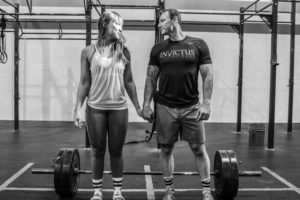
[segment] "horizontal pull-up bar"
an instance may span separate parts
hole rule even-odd
[[[294,0],[280,0],[277,2],[290,3],[300,3],[300,1]]]
[[[23,40],[84,40],[85,42],[86,38],[66,38],[60,37],[62,38],[45,37],[39,37],[41,38],[35,37],[21,37],[18,39]],[[92,38],[92,40],[96,40],[99,38]]]
[[[239,23],[235,22],[218,22],[202,21],[182,21],[182,24],[193,25],[218,25],[222,26],[225,25],[223,26],[230,25],[239,25]]]
[[[51,23],[86,23],[85,20],[63,19],[65,20],[59,19],[20,19],[19,22],[24,23],[40,22]],[[239,25],[239,23],[235,22],[219,22],[201,21],[182,21],[182,24],[199,25]],[[144,23],[145,26],[149,26],[149,24],[152,24],[154,27],[154,20],[124,20],[124,25],[127,26],[135,26],[135,25],[139,26],[143,26],[143,24],[133,24],[136,23]],[[98,23],[97,20],[93,20],[92,23]]]
[[[86,40],[86,38],[46,38],[48,37],[42,38],[36,38],[30,37],[22,38],[22,37],[18,39],[23,40]]]
[[[69,19],[21,19],[20,18],[19,23],[43,23],[62,24],[60,25],[67,24],[85,24],[86,22],[85,20],[79,19],[81,20]],[[201,26],[201,25],[206,26],[210,26],[208,25],[215,26],[240,26],[239,22],[229,22],[231,21],[226,22],[220,21],[221,22],[211,21],[182,21],[183,26],[184,25],[188,25]],[[124,23],[124,28],[129,27],[154,27],[154,20],[125,20]],[[39,35],[45,34],[43,35],[50,34],[56,34],[56,32],[46,32],[48,33],[42,32],[24,32],[24,34],[41,34]],[[96,24],[99,22],[96,20],[92,20],[92,24]],[[248,21],[251,22],[262,22],[260,21]],[[13,22],[13,20],[8,20],[8,22]],[[65,34],[74,34],[69,32]],[[80,34],[86,34],[84,33],[77,33]],[[94,26],[94,30],[96,30],[95,28]],[[284,23],[286,22],[281,22]]]
[[[37,16],[37,15],[42,16],[87,16],[83,13],[2,13],[5,15],[17,15],[22,16],[22,15],[26,16],[30,15]]]
[[[190,11],[192,12],[188,11],[180,11],[181,14],[200,14],[215,15],[240,15],[240,13],[238,12],[217,12],[201,11],[197,11],[199,12],[195,11]]]
[[[20,19],[19,22],[38,22],[53,23],[87,23],[83,20],[77,20],[69,19],[71,20],[66,19],[62,20],[63,19]]]
[[[246,22],[255,23],[260,23],[264,21],[254,20],[249,20]],[[283,21],[279,21],[276,23],[281,24],[289,24],[292,22]]]
[[[289,11],[278,11],[279,14],[291,14],[291,12]],[[269,13],[272,11],[259,11],[262,13]],[[246,12],[257,12],[254,10],[249,10]]]
[[[109,5],[105,4],[107,5],[103,4],[93,4],[93,6],[100,7],[108,8],[121,9],[154,9],[158,7],[159,6],[147,5]]]
[[[20,19],[19,22],[37,22],[54,23],[86,23],[85,19],[34,19],[22,18],[24,19]],[[153,23],[154,25],[154,20],[124,20],[125,23],[132,23],[136,22],[145,23]],[[93,21],[92,19],[92,23],[98,23],[98,20],[94,19]],[[9,20],[9,22],[13,22],[13,20]]]
[[[238,16],[242,15],[246,16],[247,15],[254,15],[252,14],[257,15],[252,12],[249,13],[249,12],[242,13],[238,12],[218,12],[202,11],[197,11],[199,12],[195,11],[191,12],[187,11],[180,11],[181,14],[197,14],[212,15],[234,15]]]
[[[56,35],[59,33],[55,32],[24,32],[21,34],[26,35],[26,34],[39,35],[47,35],[56,34]],[[86,35],[86,33],[84,32],[63,32],[62,35]],[[93,35],[98,35],[98,33],[90,33]]]

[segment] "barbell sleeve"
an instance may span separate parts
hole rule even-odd
[[[262,176],[262,172],[260,171],[239,171],[239,176],[244,177],[258,177]]]
[[[37,168],[33,168],[31,172],[33,173],[31,174],[54,174],[54,170],[52,169]]]

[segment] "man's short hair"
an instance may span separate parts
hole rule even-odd
[[[178,21],[178,22],[181,26],[181,15],[179,11],[175,9],[174,9],[170,8],[172,9],[167,9],[162,12],[168,12],[171,20],[175,19],[173,18],[176,17],[177,17]]]

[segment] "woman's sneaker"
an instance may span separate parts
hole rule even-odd
[[[165,196],[164,194],[163,200],[175,200],[175,193],[174,189],[166,189]]]
[[[125,199],[122,195],[120,190],[115,190],[113,196],[113,200],[125,200]]]
[[[210,190],[203,190],[202,195],[203,193],[203,200],[214,200],[213,196],[212,195]]]
[[[89,200],[102,200],[103,198],[102,193],[96,192],[95,191],[94,196]]]

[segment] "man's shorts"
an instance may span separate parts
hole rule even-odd
[[[157,103],[156,110],[156,116],[157,124],[156,128],[158,135],[157,139],[159,144],[166,145],[173,145],[177,141],[179,136],[181,140],[184,140],[192,144],[203,144],[205,141],[205,132],[203,120],[199,121],[196,118],[198,111],[200,107],[200,102],[192,106],[184,108],[173,108]]]

